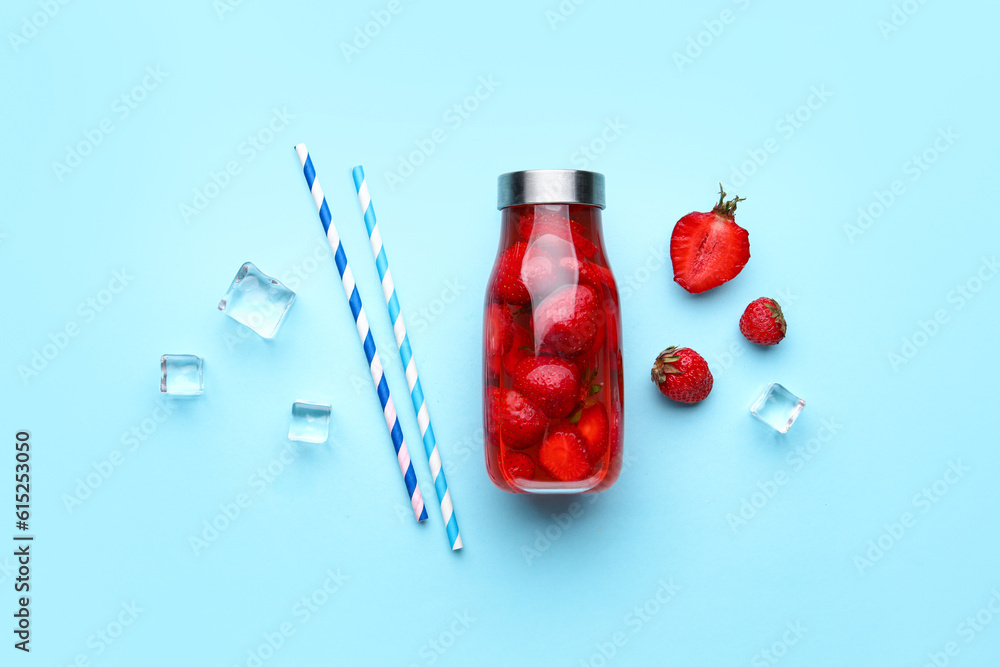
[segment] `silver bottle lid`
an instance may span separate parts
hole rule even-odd
[[[605,209],[605,179],[603,174],[580,170],[527,170],[501,174],[498,179],[498,209],[525,204],[585,204]]]

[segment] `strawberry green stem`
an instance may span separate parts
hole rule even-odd
[[[745,201],[745,198],[737,196],[728,201],[725,200],[726,194],[721,183],[720,184],[720,199],[718,204],[713,208],[713,212],[733,220],[737,205],[741,201]]]
[[[674,366],[675,362],[679,361],[680,357],[677,353],[679,349],[675,346],[671,346],[662,351],[654,363],[651,373],[651,377],[653,382],[659,385],[665,382],[668,374],[680,374],[683,372]]]

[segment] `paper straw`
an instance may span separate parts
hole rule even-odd
[[[333,221],[322,190],[305,144],[295,146],[307,184],[310,189],[340,274],[345,294],[348,299],[366,357],[368,361],[372,379],[382,406],[386,425],[389,431],[396,453],[399,465],[416,519],[421,522],[428,517],[406,445],[375,344],[351,270],[348,264],[346,254]]]
[[[375,261],[406,376],[414,409],[416,413],[424,448],[427,455],[448,538],[453,550],[461,549],[463,545],[453,507],[429,415],[397,297],[364,174],[363,168],[359,165],[353,169],[353,177]]]

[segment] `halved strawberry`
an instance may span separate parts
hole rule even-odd
[[[675,225],[671,239],[670,251],[674,273],[674,280],[690,293],[700,293],[718,286],[736,277],[745,266],[750,257],[748,232],[735,223],[734,216],[737,204],[742,199],[737,197],[727,202],[720,184],[720,201],[710,213],[693,212],[680,219]]]
[[[588,460],[586,444],[577,429],[571,426],[564,426],[551,431],[545,438],[538,450],[538,459],[543,468],[553,477],[561,481],[578,481],[583,479],[588,475],[591,466]]]
[[[597,403],[583,409],[576,427],[586,444],[588,460],[594,464],[604,456],[608,448],[608,438],[609,426],[607,412],[603,404]]]
[[[534,478],[536,467],[534,460],[524,453],[515,451],[507,451],[500,454],[501,462],[501,467],[505,478],[511,480],[530,480]]]

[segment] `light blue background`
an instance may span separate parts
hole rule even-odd
[[[3,530],[12,530],[13,435],[27,428],[33,442],[33,651],[22,656],[4,626],[3,664],[240,665],[286,622],[294,631],[265,665],[602,664],[601,644],[624,639],[607,664],[762,665],[773,649],[782,665],[922,665],[954,641],[950,665],[988,665],[1000,658],[1000,616],[974,633],[961,623],[986,607],[999,586],[997,405],[999,280],[977,282],[1000,245],[994,198],[998,174],[996,2],[902,2],[892,33],[893,2],[562,3],[566,20],[550,24],[559,2],[401,2],[389,24],[348,60],[340,47],[389,3],[241,3],[222,13],[208,0],[148,4],[71,2],[39,20],[40,3],[14,0],[3,8],[0,254],[6,297],[2,330]],[[606,245],[623,294],[628,468],[614,488],[596,497],[534,499],[500,493],[488,482],[481,459],[480,372],[481,300],[498,240],[495,176],[511,169],[587,166],[607,175]],[[361,288],[432,517],[423,526],[412,521],[351,317],[292,147],[308,144]],[[449,552],[349,173],[364,163],[467,546]],[[676,286],[663,252],[678,217],[713,205],[719,180],[744,197],[736,218],[750,233],[753,259],[733,283],[696,298]],[[248,337],[215,307],[239,266],[247,259],[287,282],[299,295],[277,339]],[[647,379],[654,355],[670,344],[693,346],[712,364],[716,388],[702,405],[684,408],[660,398]],[[763,294],[783,300],[790,334],[777,349],[758,349],[743,341],[736,324],[745,304]],[[807,399],[806,410],[788,435],[774,435],[746,413],[758,389],[777,380]],[[296,399],[331,402],[334,410],[330,445],[284,451],[291,403]],[[169,351],[205,357],[205,395],[165,402],[158,393],[158,358]],[[197,555],[189,541],[242,493],[250,504]],[[399,184],[386,177],[438,127],[446,139]],[[103,122],[112,131],[68,174],[52,166]],[[181,213],[231,160],[241,170],[187,223]],[[18,373],[69,323],[79,330],[34,377]],[[295,606],[323,586],[328,570],[347,578],[306,621]],[[120,463],[82,503],[67,510],[66,499],[112,456]],[[847,228],[896,181],[896,199],[859,235]],[[446,112],[478,89],[480,76],[499,84],[458,124]],[[147,66],[166,74],[125,117],[119,98],[142,83]],[[276,108],[294,117],[252,157],[246,138],[268,127]],[[933,505],[913,498],[943,478],[954,460],[967,469]],[[110,646],[97,639],[132,601],[143,610]],[[0,571],[0,608],[9,625],[15,597],[9,555]],[[924,171],[911,162],[949,128],[956,136]],[[129,284],[96,313],[86,301],[103,297],[115,270],[127,273]],[[869,566],[859,561],[880,539],[887,551]],[[656,601],[662,581],[680,588],[668,603]],[[256,473],[271,464],[283,469],[269,484]],[[46,23],[20,43],[25,20]],[[814,87],[832,96],[805,109]]]

